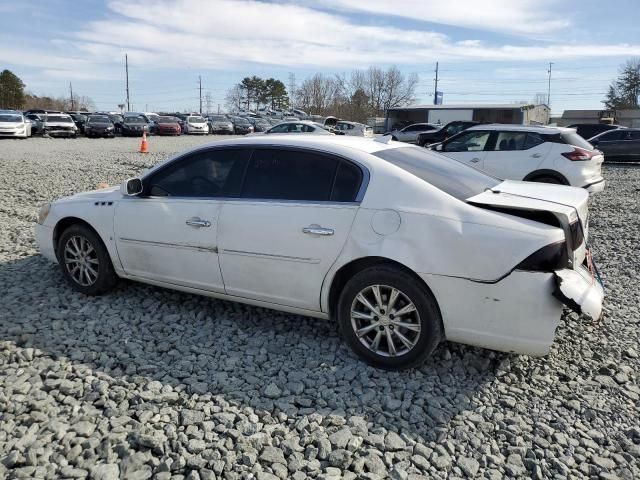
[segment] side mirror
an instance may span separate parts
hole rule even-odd
[[[121,185],[120,191],[122,195],[127,196],[136,196],[142,193],[143,189],[142,181],[138,178],[133,178],[125,180]]]
[[[434,148],[434,150],[438,151],[442,151],[443,149],[443,145],[440,143],[441,144],[437,144]]]

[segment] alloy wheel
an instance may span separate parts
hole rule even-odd
[[[351,306],[351,325],[356,336],[363,345],[375,354],[387,357],[395,357],[404,355],[413,349],[418,342],[421,331],[421,323],[419,314],[416,307],[409,297],[399,289],[385,285],[370,285],[359,292],[355,297]]]
[[[96,250],[87,238],[79,235],[75,235],[70,237],[65,244],[64,255],[65,268],[73,280],[78,284],[85,287],[93,285],[98,280],[99,262]]]

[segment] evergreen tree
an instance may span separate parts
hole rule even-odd
[[[0,108],[9,109],[21,109],[24,103],[25,99],[24,89],[25,85],[22,80],[10,71],[6,69],[0,73]]]
[[[635,109],[640,108],[638,101],[638,97],[640,94],[640,57],[629,61],[621,67],[619,76],[609,87],[605,100],[603,102],[607,108],[612,110],[619,109]]]

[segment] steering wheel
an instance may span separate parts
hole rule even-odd
[[[200,193],[214,194],[220,192],[220,187],[214,182],[202,176],[196,176],[191,179],[191,184],[192,188]],[[202,190],[197,187],[201,187],[204,186]]]

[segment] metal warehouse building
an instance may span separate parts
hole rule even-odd
[[[444,124],[456,120],[514,124],[537,124],[544,125],[549,123],[550,110],[548,106],[543,104],[538,105],[526,103],[514,103],[510,104],[440,105],[418,105],[387,109],[385,122],[387,131],[397,126],[403,126],[415,123],[429,123]]]

